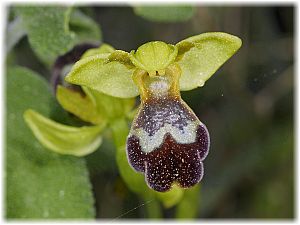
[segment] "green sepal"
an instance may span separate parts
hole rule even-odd
[[[84,121],[89,122],[93,124],[99,124],[103,123],[105,119],[102,115],[98,113],[95,102],[90,98],[86,94],[85,96],[77,91],[58,85],[56,92],[56,97],[61,106],[67,111],[70,112],[78,117]]]
[[[81,59],[88,57],[98,55],[96,54],[111,53],[115,51],[115,49],[113,47],[107,44],[103,44],[98,48],[93,48],[88,50],[82,55]]]
[[[75,63],[70,72],[66,77],[65,80],[70,83],[85,86],[111,96],[122,98],[131,98],[139,95],[138,89],[132,80],[132,76],[135,69],[134,65],[130,61],[129,54],[123,51],[117,50],[110,54],[107,53],[99,54],[84,58]]]
[[[53,121],[30,109],[24,112],[24,118],[27,124],[30,128],[35,136],[44,147],[57,153],[78,156],[83,156],[89,154],[93,152],[101,145],[102,141],[101,132],[105,126],[105,124],[94,126],[89,127],[85,126],[79,128],[70,126],[63,125]]]
[[[182,74],[180,80],[180,90],[185,91],[191,90],[204,85],[206,81],[215,73],[218,68],[222,65],[240,48],[242,43],[240,38],[226,33],[218,32],[212,32],[208,33],[205,33],[188,38],[179,42],[175,45],[178,47],[178,55],[176,61],[179,65],[182,71]]]
[[[110,96],[102,93],[96,90],[85,87],[83,87],[83,89],[86,94],[93,103],[97,111],[97,114],[103,118],[104,118],[104,120],[112,122],[114,120],[122,118],[125,118],[134,107],[135,105],[135,99],[133,98],[119,98]]]

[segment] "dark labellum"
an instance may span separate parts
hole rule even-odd
[[[141,105],[136,117],[133,122],[132,127],[127,140],[127,155],[130,165],[138,172],[145,173],[145,178],[148,185],[155,190],[161,192],[168,191],[174,183],[184,188],[188,188],[198,183],[203,177],[203,161],[207,155],[209,150],[209,134],[204,124],[200,122],[198,118],[188,106],[181,98],[176,84],[179,80],[168,74],[162,76],[150,77],[146,75],[140,76],[139,86],[141,94]]]

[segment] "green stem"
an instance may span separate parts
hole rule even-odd
[[[126,184],[129,189],[134,192],[141,196],[145,201],[150,201],[146,205],[147,213],[149,218],[162,218],[160,206],[155,198],[154,191],[148,188],[145,182],[144,175],[140,173],[135,172],[130,166],[127,159],[126,152],[126,142],[129,131],[129,128],[126,120],[122,118],[114,121],[110,125],[112,130],[114,143],[117,149],[116,155],[116,159],[119,171],[122,178]]]
[[[126,144],[127,134],[128,136],[129,130],[128,125],[125,119],[121,118],[123,119],[114,120],[111,124],[110,122],[110,126],[112,130],[114,143],[118,151],[122,149],[119,148],[123,148]]]
[[[178,205],[177,204],[176,211],[176,219],[190,219],[197,218],[199,210],[199,198],[200,188],[200,184],[197,184],[197,185],[191,188],[185,190],[184,193],[183,197]]]

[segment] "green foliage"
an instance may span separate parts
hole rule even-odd
[[[65,156],[50,152],[39,144],[23,120],[23,112],[29,108],[36,110],[47,116],[59,115],[63,117],[64,113],[59,109],[50,91],[48,84],[37,74],[27,69],[18,67],[8,69],[7,78],[7,91],[6,100],[7,104],[6,125],[7,138],[6,147],[6,218],[37,218],[41,219],[54,218],[93,218],[95,215],[93,198],[87,170],[84,159],[70,156]]]
[[[10,52],[11,50],[14,46],[22,37],[26,35],[26,32],[23,25],[22,21],[20,17],[17,17],[7,25],[7,29],[6,34],[7,32],[6,39],[6,53]]]
[[[51,120],[32,110],[26,110],[24,114],[24,118],[27,124],[31,129],[35,136],[43,146],[53,151],[61,154],[65,154],[77,156],[83,156],[90,153],[94,151],[100,146],[102,142],[102,138],[100,134],[105,124],[100,125],[96,126],[90,126],[76,127],[63,125],[55,122]]]
[[[20,15],[22,19],[24,27],[28,36],[29,42],[31,46],[39,58],[46,64],[51,65],[58,56],[68,51],[77,43],[83,41],[89,41],[93,40],[98,42],[101,37],[99,29],[93,21],[79,11],[72,12],[72,8],[59,6],[18,6],[16,9],[18,15]],[[74,31],[70,29],[70,25],[74,30]]]
[[[70,16],[69,27],[70,30],[74,33],[75,33],[75,40],[74,44],[85,42],[89,42],[98,43],[100,42],[102,38],[102,34],[99,25],[92,19],[83,13],[79,10],[73,9]]]
[[[163,6],[140,6],[134,7],[134,12],[138,15],[148,20],[155,22],[179,22],[186,21],[191,18],[194,14],[196,9],[192,6],[169,5],[165,5]]]
[[[23,68],[9,68],[6,81],[5,136],[5,216],[10,219],[85,218],[107,218],[111,216],[149,218],[167,218],[188,219],[196,217],[207,218],[294,218],[294,185],[293,94],[293,32],[294,7],[280,7],[275,9],[268,7],[245,8],[241,7],[229,7],[225,10],[218,7],[198,7],[197,16],[191,17],[197,9],[172,5],[152,7],[134,7],[137,16],[132,15],[132,9],[128,7],[93,7],[79,6],[72,10],[62,5],[28,5],[31,12],[24,12],[25,5],[10,4],[5,35],[6,61],[10,66],[23,65],[41,73],[37,74]],[[223,67],[224,79],[216,79],[204,88],[182,94],[197,115],[204,117],[211,135],[211,157],[208,157],[200,193],[199,185],[192,189],[163,193],[150,192],[141,174],[134,172],[127,162],[125,142],[128,131],[126,118],[132,120],[136,113],[131,104],[111,104],[109,97],[104,99],[93,89],[81,85],[84,93],[59,88],[63,93],[57,94],[58,99],[65,109],[85,121],[98,124],[107,119],[106,114],[118,109],[109,119],[120,120],[127,126],[119,132],[113,131],[117,148],[113,146],[112,133],[109,128],[101,135],[104,140],[99,150],[83,158],[57,154],[47,150],[35,139],[22,116],[29,107],[52,119],[72,126],[74,117],[69,117],[56,103],[47,84],[40,76],[50,77],[49,68],[57,56],[65,53],[78,43],[87,42],[99,43],[101,36],[98,24],[91,17],[103,24],[106,41],[128,48],[151,38],[158,40],[172,40],[222,27],[224,31],[233,31],[245,39],[244,53],[231,62],[232,67]],[[222,64],[222,53],[232,54],[230,48],[240,41],[224,36],[224,40],[211,38],[199,41],[183,41],[176,45],[179,50],[177,59],[184,72],[181,82],[181,90],[190,90],[202,85]],[[130,61],[128,53],[108,47],[103,53],[100,48],[87,51],[84,58],[103,54],[107,62],[115,61],[129,68],[134,65]],[[119,77],[119,81],[126,84],[117,88],[109,80],[112,76],[107,76],[106,86],[99,92],[114,92],[123,97],[132,97],[139,94],[125,93],[128,86],[127,76]],[[118,172],[128,188],[140,197],[130,193],[119,180]],[[94,204],[88,177],[90,176],[93,183]],[[209,45],[218,53],[206,55]],[[78,125],[87,124],[75,118]],[[27,34],[30,46],[23,38]],[[176,204],[176,208],[163,210]],[[225,45],[229,48],[222,49],[219,45]],[[84,159],[88,161],[88,173]],[[281,11],[279,18],[274,12]],[[114,126],[112,122],[107,124],[110,128]],[[29,48],[38,56],[38,61]],[[106,110],[100,105],[109,105]],[[187,11],[193,12],[189,18]],[[202,60],[194,60],[198,55]],[[169,24],[180,21],[185,23]],[[209,65],[215,68],[207,70]]]
[[[66,7],[61,7],[47,6],[43,7],[27,6],[21,6],[16,9],[18,13],[21,17],[25,28],[27,32],[29,41],[31,46],[38,56],[40,58],[45,62],[53,62],[57,56],[62,54],[66,52],[72,48],[75,42],[75,35],[69,28],[69,18],[70,20],[71,9]]]
[[[181,68],[182,72],[180,79],[180,89],[184,91],[190,90],[204,85],[206,80],[207,80],[215,73],[217,69],[229,59],[241,46],[242,42],[238,37],[226,33],[216,32],[206,33],[191,37],[181,41],[175,45],[178,47],[178,55],[176,60]]]

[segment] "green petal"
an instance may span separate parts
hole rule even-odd
[[[118,50],[117,50],[110,54],[105,53],[92,56],[79,60],[73,67],[70,73],[66,76],[65,80],[70,83],[85,86],[111,96],[123,98],[131,98],[139,95],[137,87],[132,80],[132,76],[135,69],[129,58],[128,53]]]
[[[101,124],[106,119],[97,112],[97,109],[95,103],[88,97],[90,96],[84,96],[80,93],[76,91],[64,87],[60,85],[57,88],[56,95],[57,99],[60,104],[66,111],[70,112],[78,117],[84,121],[89,122],[95,124]]]
[[[115,49],[111,46],[107,44],[103,44],[98,48],[93,48],[88,50],[82,55],[81,59],[91,56],[94,56],[98,54],[109,53],[111,53],[115,51]]]
[[[130,58],[133,64],[137,67],[148,72],[151,76],[151,74],[155,75],[157,70],[159,72],[163,70],[174,61],[177,55],[178,51],[176,46],[164,43],[165,42],[157,41],[152,41],[154,42],[149,42],[144,44],[138,48],[136,52],[131,50],[130,54]]]
[[[205,81],[209,79],[223,63],[224,63],[241,47],[242,41],[237,37],[229,34],[218,32],[211,32],[202,34],[188,38],[176,44],[178,48],[178,55],[176,60],[181,67],[182,73],[180,80],[180,90],[185,91],[190,90],[204,85]]]
[[[32,110],[26,110],[24,114],[24,118],[26,122],[31,129],[35,136],[40,142],[43,146],[53,151],[61,154],[65,154],[77,156],[83,156],[93,152],[99,147],[102,141],[100,134],[104,126],[102,125],[86,127],[84,126],[79,128],[60,124],[42,116],[42,115]]]

